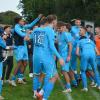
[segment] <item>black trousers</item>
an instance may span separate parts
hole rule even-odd
[[[3,64],[3,72],[2,79],[3,81],[5,77],[6,80],[9,80],[11,72],[12,72],[13,64],[13,56],[9,56]]]
[[[33,55],[31,54],[29,54],[29,73],[33,73]]]

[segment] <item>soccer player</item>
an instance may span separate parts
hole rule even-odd
[[[70,62],[71,56],[72,46],[72,42],[71,44],[72,40],[71,33],[67,32],[69,31],[68,26],[66,29],[66,23],[62,22],[57,23],[59,24],[59,32],[60,30],[58,37],[58,47],[59,49],[58,50],[60,54],[64,60],[65,61],[65,65],[61,67],[62,73],[63,74],[66,81],[66,86],[65,84],[66,90],[62,91],[65,92],[71,92],[72,90],[71,89],[70,80],[69,73],[68,75],[70,68]]]
[[[91,81],[91,84],[89,84],[93,87],[95,83],[95,80],[93,71],[91,66],[89,64],[86,72],[86,73],[88,77]],[[94,28],[90,25],[86,25],[86,30],[87,30],[86,34],[87,38],[88,38],[92,40],[94,43],[94,33],[92,32],[92,28]]]
[[[58,57],[59,61],[62,66],[64,65],[64,61],[59,54],[56,49],[54,45],[54,41],[55,39],[54,35],[55,35],[53,28],[56,26],[57,22],[57,17],[54,15],[48,15],[47,18],[47,26],[44,28],[43,28],[42,32],[37,31],[34,35],[35,35],[35,46],[36,44],[38,48],[38,50],[40,45],[40,49],[42,46],[42,50],[41,52],[39,51],[39,54],[38,53],[38,51],[35,55],[37,54],[38,55],[40,55],[41,55],[42,63],[44,67],[46,75],[45,74],[43,89],[38,93],[41,95],[43,95],[43,99],[41,98],[42,99],[38,98],[41,100],[47,100],[50,95],[51,91],[52,92],[54,85],[54,84],[58,78],[58,76],[55,64],[54,55]],[[35,59],[39,56],[35,56],[37,57],[33,56],[35,57]],[[42,90],[42,94],[41,92]]]
[[[0,35],[0,100],[1,100],[5,99],[2,97],[2,75],[3,63],[2,64],[3,59],[2,50],[6,48],[6,42],[4,41],[7,37],[4,35],[2,38]]]
[[[77,67],[77,62],[76,49],[77,43],[79,39],[79,35],[81,23],[81,20],[80,19],[76,19],[75,22],[75,26],[72,26],[71,30],[71,34],[73,38],[73,44],[72,42],[73,47],[72,49],[72,53],[71,57],[72,55],[71,60],[71,67],[74,72],[76,80],[78,80]]]
[[[23,81],[23,76],[25,69],[27,65],[28,55],[27,46],[25,42],[25,40],[27,40],[25,37],[27,36],[26,29],[30,29],[31,28],[39,21],[42,16],[42,14],[40,14],[38,18],[37,18],[30,24],[25,24],[25,20],[21,17],[16,17],[15,20],[16,26],[15,24],[14,31],[14,37],[15,45],[17,49],[15,51],[16,58],[17,62],[17,66],[14,72],[14,77],[13,75],[11,84],[14,86],[16,86],[15,82],[16,78],[16,74],[19,73],[19,79],[20,77],[19,83],[24,83],[22,84],[26,83]]]
[[[100,79],[97,68],[96,61],[95,62],[96,58],[96,52],[97,50],[95,45],[94,42],[86,37],[86,29],[83,27],[81,27],[80,30],[80,38],[78,42],[77,47],[76,53],[79,57],[80,55],[81,65],[81,74],[83,86],[82,92],[83,91],[87,92],[88,91],[87,80],[86,75],[87,65],[90,64],[92,68],[95,75],[96,80],[98,87],[99,90],[100,86]]]
[[[38,90],[40,87],[41,83],[40,78],[43,71],[43,57],[44,55],[43,54],[44,50],[43,52],[44,42],[45,32],[44,31],[44,27],[46,27],[46,23],[45,25],[46,20],[44,18],[40,23],[40,27],[35,28],[30,36],[30,39],[33,39],[33,48],[34,46],[33,53],[34,53],[33,58],[33,76],[34,74],[33,81],[33,86],[34,96],[32,97],[36,98]]]
[[[87,34],[86,32],[86,34],[88,37],[89,38],[93,41],[94,41],[94,35],[92,31],[92,28],[94,28],[90,25],[86,25]]]
[[[100,27],[96,27],[95,30],[96,34],[95,39],[96,46],[98,50],[99,54],[97,56],[97,64],[99,72],[100,74]]]

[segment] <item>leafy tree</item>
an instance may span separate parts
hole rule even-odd
[[[20,0],[19,8],[22,8],[23,10],[22,15],[23,13],[23,17],[24,15],[29,21],[36,17],[39,13],[43,13],[45,15],[52,14],[56,14],[58,16],[59,20],[70,21],[70,20],[75,18],[79,18],[96,22],[96,24],[100,24],[99,19],[100,21],[100,0]]]
[[[16,16],[20,16],[20,15],[12,11],[8,11],[6,12],[1,12],[0,15],[0,23],[3,24],[10,24],[10,25],[14,24],[14,19]]]

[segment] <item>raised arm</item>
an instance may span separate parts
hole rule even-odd
[[[19,25],[16,25],[14,31],[19,35],[24,38],[26,35],[26,33],[21,31],[21,29]]]
[[[42,15],[41,13],[38,17],[29,24],[26,24],[24,27],[27,29],[31,28],[41,19]]]

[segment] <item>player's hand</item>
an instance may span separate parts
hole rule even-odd
[[[100,54],[100,52],[97,52],[97,56],[99,56]]]
[[[33,32],[31,30],[27,30],[26,33],[31,34]]]
[[[31,47],[31,45],[28,45],[29,50]]]
[[[54,60],[56,60],[56,56],[54,56]]]
[[[29,41],[30,40],[29,36],[25,36],[24,39],[25,41]]]
[[[60,61],[59,62],[62,67],[65,63],[63,59],[62,58],[58,60]]]
[[[72,59],[71,58],[69,55],[67,58],[67,62],[68,62]]]
[[[3,40],[5,40],[7,39],[7,35],[3,35],[2,39],[3,37]]]
[[[39,14],[38,17],[41,18],[43,17],[43,14]]]

